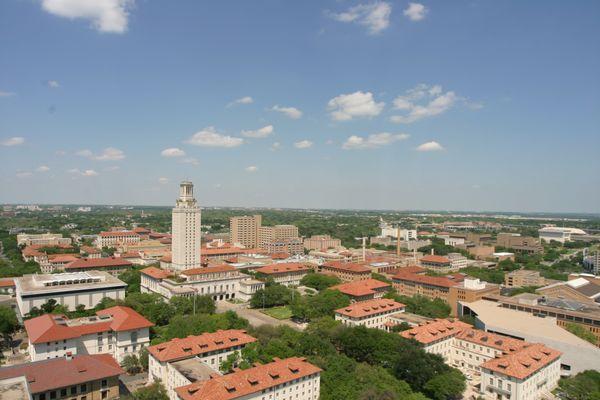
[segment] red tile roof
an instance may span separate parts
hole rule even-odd
[[[336,262],[328,262],[322,265],[322,268],[329,269],[333,269],[339,271],[347,272],[352,273],[360,273],[358,274],[370,273],[371,271],[370,269],[362,265],[356,263],[348,262],[340,262],[334,261]]]
[[[225,264],[220,265],[211,266],[188,269],[181,272],[182,275],[191,276],[196,275],[200,275],[212,273],[228,272],[232,271],[236,271],[236,268],[232,266]]]
[[[229,400],[242,398],[285,383],[304,377],[320,373],[321,369],[309,363],[304,358],[292,357],[282,360],[276,358],[270,363],[256,366],[246,370],[241,370],[222,376],[217,376],[205,381],[198,382],[175,389],[180,398],[184,400]]]
[[[308,272],[313,269],[302,263],[278,263],[264,266],[255,270],[256,272],[268,275],[280,274],[284,274],[294,272]]]
[[[15,287],[15,283],[14,280],[9,278],[10,279],[0,279],[0,287]]]
[[[167,263],[171,263],[172,261],[172,257],[171,253],[166,253],[165,255],[161,257],[159,261],[161,261]]]
[[[336,285],[329,288],[333,290],[338,290],[344,294],[355,297],[370,295],[375,293],[377,289],[391,288],[391,284],[374,279],[365,279],[367,280],[362,280],[345,283]]]
[[[427,344],[451,337],[456,336],[465,329],[470,329],[472,326],[461,321],[451,321],[447,319],[436,319],[436,320],[428,322],[405,331],[399,333],[400,335],[406,338],[415,340],[423,344]]]
[[[177,338],[167,342],[148,347],[149,353],[160,362],[170,362],[185,359],[209,352],[218,351],[222,351],[229,348],[255,342],[255,338],[247,334],[245,330],[219,330],[213,333],[206,333],[195,336],[191,336],[181,339]]]
[[[209,256],[214,255],[224,255],[241,254],[245,253],[245,249],[244,249],[237,247],[220,247],[212,248],[202,247],[201,250],[201,254],[204,255]]]
[[[132,231],[108,231],[106,232],[100,232],[100,236],[103,237],[124,237],[135,236],[139,236],[138,234]]]
[[[149,229],[142,227],[137,227],[132,230],[132,231],[139,234],[149,234],[151,231]]]
[[[155,279],[165,279],[172,275],[172,271],[164,270],[159,268],[153,267],[148,267],[141,270],[140,269],[140,273],[147,275]]]
[[[51,263],[67,263],[79,260],[80,256],[79,254],[56,254],[52,255],[48,255],[48,258]]]
[[[112,331],[123,331],[146,328],[154,325],[130,307],[117,306],[96,312],[98,316],[109,315],[113,319],[106,320],[98,319],[95,321],[91,321],[87,318],[80,319],[86,322],[79,324],[67,325],[68,319],[65,315],[45,314],[25,321],[24,324],[30,341],[35,344],[62,340],[76,338],[93,333]]]
[[[129,267],[133,265],[130,261],[119,257],[106,257],[104,258],[83,258],[79,260],[73,262],[65,266],[65,270],[76,269],[82,269],[80,268],[90,269],[110,267]]]
[[[22,364],[8,367],[0,368],[0,379],[4,379],[25,376],[31,393],[35,394],[51,390],[103,379],[120,375],[125,372],[120,367],[113,357],[107,354],[98,354],[94,355],[75,355],[70,361],[66,358],[58,358]]]
[[[422,262],[431,263],[448,264],[451,262],[450,261],[447,257],[436,255],[426,255],[419,260]]]
[[[449,288],[454,286],[460,283],[454,280],[444,277],[437,277],[410,273],[406,273],[400,272],[400,273],[392,277],[393,281],[406,281],[416,283],[424,284],[433,286]]]
[[[484,331],[470,328],[466,328],[456,336],[456,338],[464,341],[494,348],[506,353],[517,351],[527,345],[527,342],[521,340],[498,334],[491,333]]]
[[[269,256],[274,260],[278,259],[280,260],[289,258],[290,254],[288,253],[282,252],[278,252],[280,253],[273,253]]]
[[[558,359],[562,353],[539,343],[535,343],[527,345],[518,351],[489,360],[482,364],[481,368],[489,370],[512,377],[519,379],[524,379]]]
[[[358,302],[350,305],[346,307],[335,310],[336,313],[353,318],[360,318],[384,312],[398,312],[404,309],[405,305],[394,300],[379,298],[381,299],[376,299]]]

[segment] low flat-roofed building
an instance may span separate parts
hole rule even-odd
[[[540,229],[539,228],[538,232],[540,240],[547,242],[555,241],[563,243],[573,240],[577,240],[577,236],[584,236],[588,234],[584,231],[578,228],[558,227],[544,227]]]
[[[78,355],[33,362],[0,368],[0,382],[25,376],[27,383],[27,390],[30,397],[35,400],[45,400],[70,398],[95,400],[99,399],[114,400],[119,399],[119,376],[124,372],[114,358],[106,354],[98,354],[94,355]],[[0,390],[0,397],[5,400],[4,393]]]
[[[503,247],[507,249],[511,249],[518,253],[533,254],[543,253],[543,247],[541,244],[539,239],[537,238],[526,236],[521,236],[520,234],[508,233],[498,233],[496,241],[496,245]]]
[[[239,287],[238,296],[237,298],[243,301],[249,301],[256,292],[265,288],[265,283],[259,280],[253,279],[245,279],[239,282]]]
[[[304,276],[313,271],[311,267],[303,263],[277,263],[258,268],[254,271],[259,275],[273,279],[276,283],[288,286],[296,286],[300,285],[300,282]]]
[[[0,378],[0,399],[5,400],[33,400],[31,394],[29,393],[27,379],[25,375],[20,376],[12,377],[3,378],[5,379]]]
[[[352,281],[369,279],[371,276],[371,270],[363,265],[352,262],[340,262],[335,261],[331,262],[328,262],[320,266],[319,269],[321,273],[332,275],[337,277],[344,282],[350,282]]]
[[[267,252],[269,254],[285,253],[293,255],[297,255],[304,254],[304,245],[302,239],[298,238],[289,238],[285,239],[280,239],[269,242],[262,245],[262,246]]]
[[[541,276],[539,271],[527,270],[516,270],[510,272],[505,275],[505,286],[510,287],[538,286],[542,286],[547,284],[547,279]]]
[[[361,280],[344,283],[330,287],[331,290],[337,290],[350,297],[352,301],[356,302],[374,299],[383,297],[391,288],[391,283],[384,282],[370,278],[365,280]]]
[[[370,328],[384,329],[389,318],[393,314],[404,311],[405,305],[390,299],[379,298],[370,300],[353,303],[348,306],[335,310],[335,320],[341,321],[345,326],[363,326]]]
[[[588,342],[574,335],[557,325],[556,317],[540,317],[524,312],[503,307],[499,303],[483,300],[470,303],[460,303],[459,315],[472,315],[476,321],[476,327],[485,331],[505,335],[532,343],[542,343],[552,348],[562,352],[562,375],[573,375],[587,369],[600,369],[600,349]]]
[[[489,283],[473,277],[465,277],[463,281],[458,283],[450,288],[449,293],[448,302],[451,307],[451,315],[456,316],[458,315],[458,301],[467,302],[471,302],[479,300],[487,296],[500,294],[500,285]]]
[[[19,312],[23,316],[29,313],[31,309],[35,307],[39,308],[50,299],[56,299],[57,303],[66,306],[70,310],[75,310],[76,306],[82,305],[87,309],[93,308],[104,298],[111,298],[115,300],[124,299],[127,284],[106,272],[92,271],[83,272],[52,274],[29,274],[15,279],[16,295]]]
[[[215,376],[211,379],[194,383],[176,389],[176,392],[181,400],[232,400],[236,399],[251,400],[276,399],[319,400],[320,392],[320,375],[321,369],[309,363],[304,358],[292,357],[285,359],[274,358],[272,362],[262,365],[257,365],[249,369],[236,371],[222,376]]]
[[[537,289],[538,293],[547,297],[567,299],[586,303],[595,304],[600,303],[600,285],[582,277],[575,278],[566,282],[559,282]]]
[[[241,351],[246,345],[255,342],[255,338],[249,335],[243,330],[220,330],[213,333],[205,333],[195,336],[190,336],[181,339],[177,338],[167,342],[148,347],[149,357],[149,382],[160,381],[165,385],[170,399],[177,399],[175,388],[193,383],[191,374],[182,373],[183,365],[179,363],[184,360],[192,360],[196,363],[205,365],[218,372],[222,362],[231,354]]]
[[[67,356],[67,354],[109,354],[121,362],[126,355],[138,355],[141,349],[148,346],[150,342],[149,329],[153,324],[130,307],[116,306],[98,311],[95,316],[70,319],[63,315],[51,314],[45,314],[25,321],[24,325],[27,332],[31,361],[36,361]]]

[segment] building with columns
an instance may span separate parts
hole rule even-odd
[[[201,266],[201,211],[193,195],[193,182],[185,181],[180,184],[180,194],[172,211],[172,262],[171,267],[176,270],[180,271],[193,268],[197,268]]]

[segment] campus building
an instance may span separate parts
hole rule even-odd
[[[173,269],[180,271],[201,266],[201,212],[193,193],[193,183],[185,181],[180,184],[180,192],[179,197],[176,201],[176,205],[172,210],[172,244],[171,255],[172,261],[171,265]]]
[[[72,242],[72,238],[66,238],[62,237],[62,234],[58,233],[30,234],[28,233],[21,233],[17,235],[17,246],[30,246],[34,245],[39,246],[45,246],[49,247],[66,245],[70,246]]]
[[[312,271],[312,268],[302,263],[277,263],[258,268],[255,271],[258,275],[273,279],[275,283],[281,284],[287,286],[299,286],[303,277]]]
[[[390,299],[379,298],[375,299],[353,303],[346,307],[335,310],[335,320],[341,321],[342,324],[352,327],[357,326],[364,326],[368,328],[385,329],[386,324],[391,315],[404,311],[405,305]]]
[[[312,250],[325,251],[329,249],[338,249],[341,245],[341,240],[339,239],[333,238],[329,235],[314,235],[309,238],[304,238],[304,248],[308,250]]]
[[[109,354],[120,362],[127,355],[138,355],[141,349],[148,346],[150,342],[149,329],[153,324],[130,307],[117,306],[98,311],[95,316],[70,319],[64,315],[54,314],[45,314],[25,321],[24,324],[29,342],[29,353],[32,361],[36,361],[54,358],[64,357],[68,354]]]
[[[332,261],[324,264],[319,267],[319,272],[329,275],[335,276],[344,282],[350,282],[352,281],[370,279],[372,270],[360,264],[352,262],[346,262]]]
[[[100,249],[105,247],[110,248],[115,248],[122,245],[132,244],[136,244],[140,242],[140,237],[136,232],[130,231],[122,230],[124,231],[114,231],[100,232],[96,240],[96,247]]]
[[[330,287],[329,290],[337,290],[351,298],[352,302],[357,302],[374,299],[382,298],[392,287],[390,283],[370,278],[365,280],[360,280],[344,283]]]

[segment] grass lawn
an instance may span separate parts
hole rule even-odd
[[[270,308],[263,310],[261,310],[261,312],[274,318],[282,320],[283,319],[287,319],[291,318],[292,314],[292,313],[288,306],[279,306],[277,307]]]

